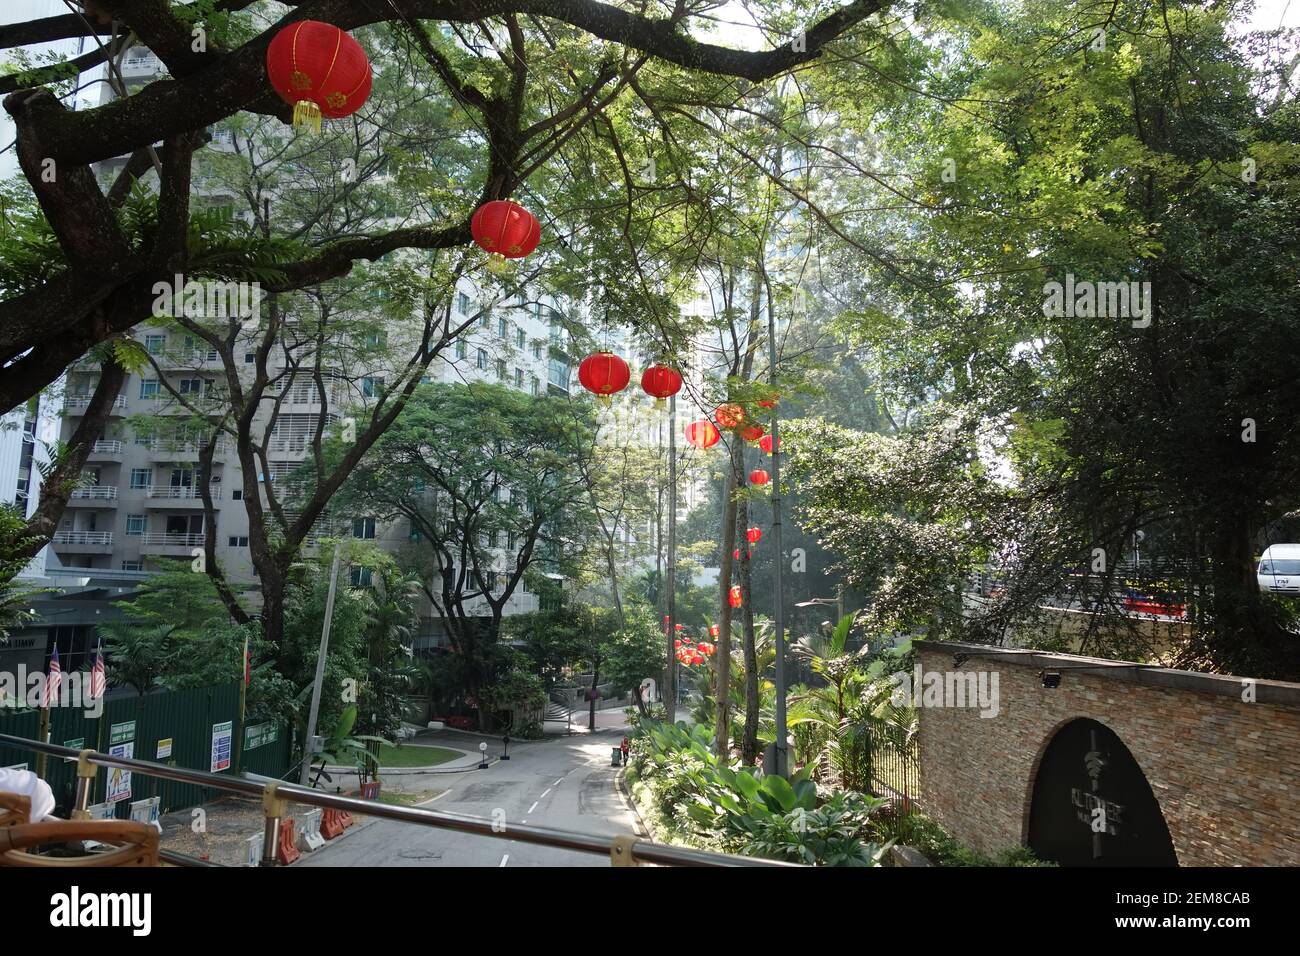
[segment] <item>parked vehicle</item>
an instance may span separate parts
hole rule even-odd
[[[1266,548],[1261,557],[1257,572],[1257,578],[1261,592],[1300,595],[1300,544],[1275,544]]]

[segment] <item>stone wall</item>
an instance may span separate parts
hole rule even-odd
[[[1077,717],[1092,718],[1114,731],[1136,759],[1164,815],[1180,866],[1300,865],[1300,684],[1239,679],[1067,655],[969,645],[915,641],[923,672],[984,671],[998,674],[997,715],[983,718],[976,707],[920,707],[919,748],[924,809],[959,842],[990,855],[1028,841],[1030,809],[1038,763],[1056,731]],[[1058,687],[1044,688],[1044,670],[1061,674]],[[954,666],[954,654],[968,657]]]

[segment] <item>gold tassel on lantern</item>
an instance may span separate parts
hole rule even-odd
[[[490,253],[487,259],[486,267],[489,272],[495,275],[505,275],[512,271],[512,264],[506,257],[498,253]]]
[[[294,127],[309,129],[312,133],[319,133],[322,125],[322,115],[319,105],[310,100],[303,99],[297,101],[294,106],[292,123]]]

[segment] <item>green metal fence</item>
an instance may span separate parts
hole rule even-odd
[[[242,770],[278,778],[289,770],[291,738],[288,728],[274,723],[249,721],[246,728],[239,720],[239,682],[224,685],[118,696],[105,701],[100,718],[87,717],[80,708],[56,707],[50,709],[50,743],[80,749],[84,748],[196,770],[232,773],[240,740],[245,743],[240,762]],[[161,813],[196,805],[214,796],[210,788],[135,775],[128,780],[107,773],[99,783],[91,802],[104,802],[116,794],[116,816],[126,817],[128,802],[159,796]],[[60,802],[70,801],[75,785],[75,763],[49,757],[44,775]],[[0,732],[37,740],[40,726],[40,711],[0,712]],[[0,745],[0,767],[24,763],[35,770],[33,753]],[[121,796],[129,783],[129,797]]]

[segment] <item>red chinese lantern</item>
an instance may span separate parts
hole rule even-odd
[[[746,535],[750,544],[756,544],[761,540],[762,534],[761,528],[754,526],[747,529]]]
[[[707,420],[699,420],[690,423],[686,426],[685,433],[686,440],[696,448],[707,449],[716,444],[720,438],[720,433],[713,423]]]
[[[732,608],[741,608],[743,601],[741,586],[732,586],[729,591],[729,603]]]
[[[748,442],[753,442],[758,440],[765,434],[765,429],[763,425],[754,424],[743,428],[740,433],[742,438]]]
[[[770,476],[766,470],[759,468],[750,472],[749,477],[751,484],[761,486],[765,485],[770,481]]]
[[[717,624],[713,624],[709,626],[708,631],[710,638],[716,640],[719,634],[719,628]]]
[[[493,255],[511,259],[522,258],[534,251],[540,240],[540,223],[530,212],[520,205],[508,200],[497,200],[486,203],[477,210],[471,220],[471,233],[476,244]],[[490,261],[502,265],[499,260],[494,259]]]
[[[692,659],[692,663],[697,665],[702,664],[705,662],[704,656],[699,654],[695,654]]]
[[[733,559],[739,562],[740,556],[740,549],[736,548],[733,552]],[[752,559],[752,550],[747,550],[747,557]]]
[[[677,371],[665,365],[656,364],[649,367],[642,373],[641,386],[646,393],[655,398],[658,404],[662,404],[668,398],[678,393],[682,385],[682,377]]]
[[[372,71],[365,51],[357,41],[337,26],[313,20],[301,20],[280,30],[268,46],[266,60],[268,78],[276,93],[293,106],[293,125],[319,131],[322,118],[336,119],[351,115],[364,104],[371,91]]]
[[[732,403],[722,405],[715,409],[714,417],[720,427],[731,429],[739,428],[743,425],[745,418],[745,413],[742,406]]]
[[[681,640],[675,640],[674,643],[674,647],[678,649],[680,649],[682,645],[682,644]]]
[[[758,444],[761,450],[768,454],[772,454],[774,445],[773,438],[771,435],[764,435]],[[779,447],[779,442],[776,446]]]
[[[605,399],[625,388],[630,380],[630,370],[626,362],[620,357],[611,352],[603,351],[588,356],[580,363],[578,374],[580,383],[588,390]]]

